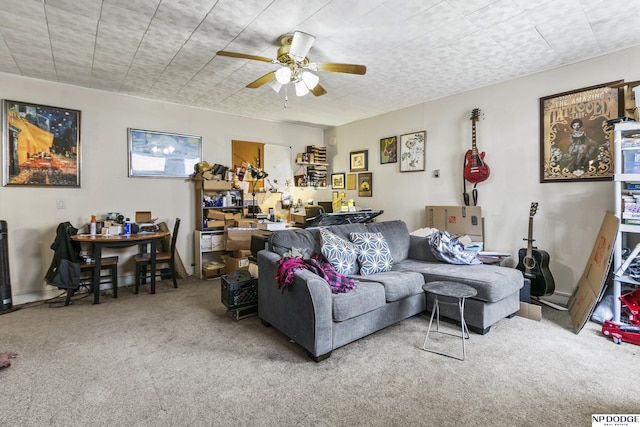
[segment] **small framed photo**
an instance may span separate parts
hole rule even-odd
[[[77,110],[8,100],[3,100],[3,126],[3,186],[80,187],[80,168],[81,164],[80,147],[80,126],[81,112]]]
[[[361,171],[368,171],[368,150],[362,150],[360,151],[355,151],[350,153],[350,171],[354,172]]]
[[[400,172],[425,171],[425,153],[426,131],[422,131],[400,135]]]
[[[202,137],[198,136],[134,129],[128,128],[129,159],[129,177],[188,177],[193,175],[195,166],[202,160]]]
[[[344,189],[345,187],[345,173],[336,173],[331,175],[331,185],[333,189]]]
[[[358,197],[372,197],[372,175],[371,171],[366,173],[358,173]]]
[[[397,139],[396,135],[391,137],[383,138],[380,141],[380,164],[397,163]]]

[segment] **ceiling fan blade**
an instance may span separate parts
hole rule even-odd
[[[245,87],[249,88],[257,88],[269,82],[274,79],[275,79],[275,72],[271,72],[262,76],[254,81],[250,83]]]
[[[310,92],[315,96],[321,96],[327,93],[325,89],[319,84],[317,84],[314,88],[310,89]]]
[[[315,37],[309,34],[299,31],[295,31],[292,39],[291,46],[289,51],[289,55],[293,57],[297,61],[302,61],[307,56],[310,49],[315,39]]]
[[[271,63],[276,63],[278,62],[270,58],[259,56],[240,53],[224,51],[218,51],[216,55],[238,58],[254,60]]]
[[[337,72],[354,74],[363,75],[366,73],[366,66],[362,65],[353,64],[333,63],[309,63],[309,69],[316,71],[333,72]]]

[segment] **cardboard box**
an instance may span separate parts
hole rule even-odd
[[[447,231],[454,236],[463,235],[468,235],[472,241],[484,241],[483,224],[481,209],[479,206],[425,206],[425,216],[426,214],[425,226],[431,228],[435,228],[442,231]]]
[[[152,222],[152,215],[151,211],[136,211],[135,214],[135,222],[137,223],[141,223]]]
[[[207,228],[215,228],[224,227],[225,225],[225,221],[223,220],[208,220],[207,223]]]
[[[251,256],[251,250],[243,249],[241,250],[237,250],[233,251],[233,255],[232,256],[236,258],[249,258],[247,257]]]
[[[257,228],[258,221],[255,219],[250,219],[243,218],[235,220],[235,227],[240,228]]]
[[[226,212],[222,210],[212,209],[207,209],[206,217],[211,220],[218,220],[230,222],[234,222],[238,220],[242,219],[241,212]]]
[[[541,310],[541,306],[536,305],[520,301],[520,308],[516,315],[533,320],[540,321],[542,317]]]
[[[588,259],[584,270],[575,290],[568,301],[568,308],[570,313],[572,324],[576,334],[583,328],[586,322],[590,317],[604,289],[608,273],[611,263],[614,243],[619,223],[618,219],[612,212],[607,212],[604,218],[590,255]]]
[[[233,187],[233,183],[230,181],[225,181],[214,179],[196,179],[196,189],[211,190],[231,190]]]
[[[263,234],[265,232],[256,228],[243,228],[227,227],[225,230],[225,248],[227,251],[244,250],[251,250],[251,236],[254,234]]]
[[[291,221],[296,223],[299,224],[305,224],[306,222],[306,215],[302,214],[295,214],[291,213],[290,216]]]
[[[225,270],[226,274],[230,273],[237,270],[248,270],[250,264],[248,258],[239,258],[228,256],[230,257],[225,257]]]

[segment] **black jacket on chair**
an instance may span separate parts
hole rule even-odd
[[[47,284],[63,289],[78,289],[80,285],[80,244],[71,240],[71,236],[77,234],[78,230],[69,222],[65,222],[59,224],[54,242],[51,247],[54,252],[54,256],[51,264],[45,276],[45,280]]]

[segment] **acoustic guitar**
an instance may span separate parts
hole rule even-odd
[[[472,148],[465,153],[465,163],[463,173],[464,179],[472,183],[479,183],[485,181],[490,176],[490,167],[484,162],[485,152],[478,153],[476,141],[476,123],[479,119],[480,110],[476,107],[472,112],[471,118],[472,122]]]
[[[537,211],[538,206],[538,202],[533,202],[530,207],[529,220],[528,237],[522,240],[528,240],[527,248],[521,248],[519,251],[519,262],[516,268],[523,272],[524,277],[530,279],[531,283],[531,296],[541,296],[554,294],[555,288],[555,283],[552,275],[548,267],[550,259],[549,255],[546,251],[540,250],[533,246],[533,218]]]

